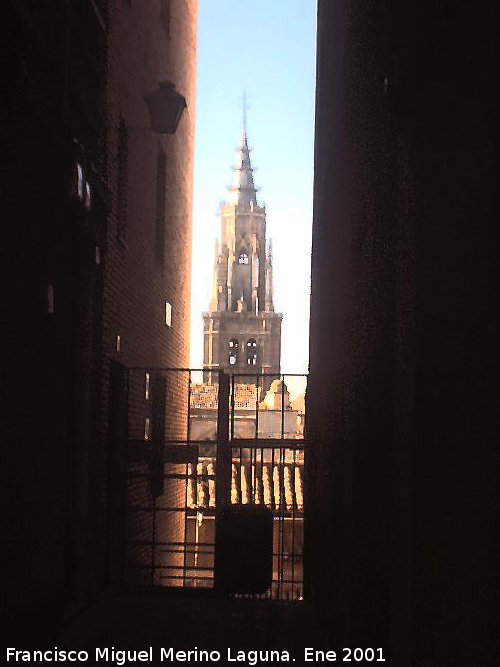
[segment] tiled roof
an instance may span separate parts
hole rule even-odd
[[[209,408],[216,409],[218,404],[218,386],[211,384],[192,384],[190,392],[190,408]],[[235,384],[234,395],[235,407],[239,409],[244,409],[255,410],[257,402],[257,389],[255,384],[242,384]]]

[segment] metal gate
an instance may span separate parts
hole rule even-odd
[[[133,587],[155,586],[209,589],[218,588],[228,545],[217,537],[223,514],[229,508],[265,508],[272,516],[272,584],[258,597],[301,600],[303,595],[303,496],[305,375],[228,375],[222,372],[187,369],[128,369],[114,364],[111,371],[110,456],[114,501],[110,523],[114,537],[111,541],[111,561],[122,585]],[[235,595],[251,595],[243,590]]]

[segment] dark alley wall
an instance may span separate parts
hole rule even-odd
[[[308,461],[308,574],[311,594],[339,636],[365,646],[387,646],[396,665],[487,664],[491,656],[493,488],[493,439],[497,429],[498,324],[495,309],[498,268],[496,193],[498,50],[499,11],[490,2],[478,9],[471,2],[320,2],[318,10],[318,59],[310,361],[307,414],[311,450]]]
[[[2,568],[2,621],[35,641],[32,632],[83,607],[113,579],[111,545],[116,497],[112,498],[116,439],[109,434],[110,362],[123,366],[184,366],[188,359],[194,89],[197,0],[137,2],[90,0],[8,0],[3,7],[1,57],[4,67],[1,120],[1,188],[5,239],[2,263],[6,275],[3,308],[6,363],[2,375],[2,406],[5,416],[1,422],[6,530],[1,536],[6,563]],[[153,134],[144,95],[157,89],[159,81],[172,81],[188,103],[174,136]],[[172,304],[172,327],[166,325],[165,302]]]
[[[14,624],[17,630],[30,629],[29,619],[49,617],[52,611],[73,606],[81,580],[88,576],[89,561],[82,562],[82,551],[89,538],[81,534],[82,522],[88,521],[90,446],[97,432],[95,396],[99,395],[99,375],[96,361],[99,357],[102,268],[95,265],[95,247],[104,245],[107,205],[105,178],[104,125],[100,100],[105,88],[106,33],[98,18],[97,5],[81,2],[8,2],[3,6],[1,59],[4,66],[1,131],[2,205],[4,240],[2,266],[4,270],[4,366],[2,374],[2,418],[1,429],[5,529],[2,540],[5,563],[2,567],[2,625]],[[85,167],[85,178],[92,192],[92,205],[88,210],[77,190],[77,163]]]

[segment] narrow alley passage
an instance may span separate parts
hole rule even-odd
[[[197,649],[219,651],[225,658],[228,647],[234,651],[269,650],[287,651],[300,665],[305,646],[324,650],[336,648],[326,638],[326,631],[308,603],[303,602],[260,601],[225,599],[197,595],[175,595],[158,591],[158,593],[124,594],[109,597],[60,628],[47,645],[56,645],[60,648],[87,650],[93,656],[97,647],[114,647],[119,650],[140,650],[153,646],[155,657],[161,648],[184,651]]]

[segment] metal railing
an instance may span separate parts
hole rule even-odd
[[[287,385],[293,386],[294,395],[306,390],[306,375],[234,375],[229,378],[222,373],[211,372],[211,382],[204,382],[203,369],[125,369],[125,388],[120,388],[127,408],[122,411],[122,426],[118,429],[122,460],[122,521],[121,582],[130,586],[170,586],[188,588],[212,588],[217,585],[216,567],[217,551],[216,529],[218,512],[223,505],[264,505],[273,513],[273,578],[271,588],[261,596],[276,599],[303,599],[303,527],[304,401],[300,396],[290,399]]]

